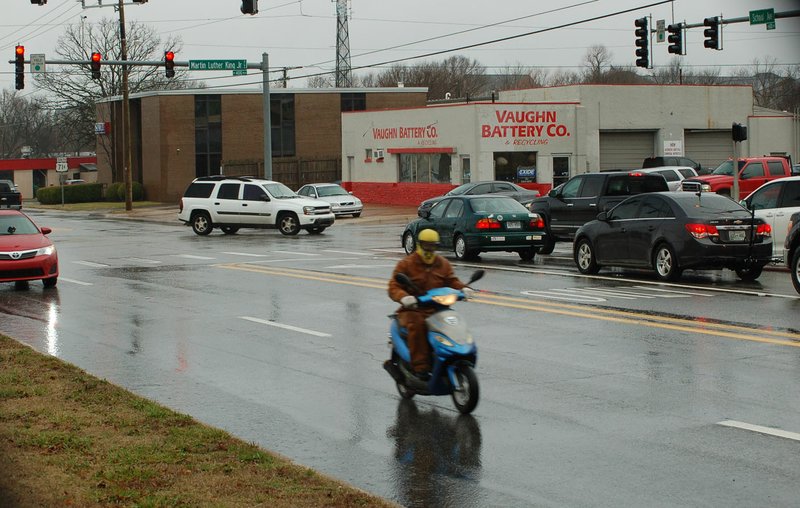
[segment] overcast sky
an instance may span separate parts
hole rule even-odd
[[[750,10],[772,8],[778,13],[800,9],[799,0],[676,0],[672,2],[621,0],[551,0],[547,2],[523,0],[351,0],[349,16],[349,37],[352,67],[373,66],[402,59],[408,64],[423,62],[426,58],[411,58],[466,46],[483,45],[427,57],[437,61],[458,54],[477,60],[493,73],[512,66],[543,67],[549,70],[579,70],[588,47],[601,44],[610,50],[614,65],[634,65],[634,19],[645,16],[673,22],[701,23],[705,17],[720,15],[727,19],[747,17]],[[270,68],[299,67],[289,71],[289,87],[305,87],[305,76],[335,69],[336,3],[329,0],[259,0],[259,13],[253,17],[240,14],[240,0],[152,0],[142,5],[132,5],[126,0],[125,18],[150,25],[164,38],[180,35],[185,47],[175,56],[178,61],[205,59],[242,59],[259,63],[263,52],[269,53]],[[689,30],[682,64],[687,68],[719,66],[723,75],[767,57],[782,65],[800,64],[800,18],[776,19],[776,30],[743,22],[723,27],[723,51],[704,49],[702,27]],[[2,0],[4,9],[0,27],[0,49],[12,60],[16,43],[26,46],[26,57],[35,52],[55,57],[54,48],[66,25],[96,22],[104,18],[118,19],[113,7],[118,0],[101,0],[108,7],[96,8],[100,0],[84,0],[87,9],[77,0],[51,0],[44,6],[31,5],[28,0]],[[210,85],[235,83],[247,88],[261,82],[258,76],[219,79],[232,73],[193,71],[193,77]],[[666,41],[651,49],[651,59],[656,66],[669,64]],[[0,87],[14,90],[13,64],[6,63],[0,74]],[[28,76],[24,92],[29,95],[36,87]],[[530,33],[504,42],[488,42]],[[370,72],[356,69],[355,74]]]

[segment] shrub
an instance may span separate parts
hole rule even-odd
[[[102,201],[102,184],[96,183],[69,185],[63,187],[63,199],[64,203],[74,203]],[[36,195],[38,201],[43,204],[58,204],[62,202],[62,186],[53,186],[51,187],[41,188],[37,190]]]
[[[126,197],[125,192],[125,186],[123,182],[115,182],[107,186],[106,193],[106,201],[113,201],[120,202],[125,201]],[[141,201],[144,195],[143,186],[138,182],[132,182],[132,197],[133,201]]]

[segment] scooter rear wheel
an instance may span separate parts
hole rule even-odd
[[[464,414],[468,414],[472,412],[478,404],[479,396],[479,386],[477,377],[472,368],[467,365],[459,365],[455,371],[455,376],[457,385],[453,387],[453,392],[451,396],[454,404],[460,413]]]

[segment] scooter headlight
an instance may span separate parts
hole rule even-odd
[[[458,299],[458,294],[448,294],[446,295],[438,295],[431,298],[436,303],[443,306],[450,306],[454,304]]]
[[[438,334],[434,334],[434,339],[438,342],[445,346],[450,347],[454,346],[453,342],[446,337],[442,335]]]

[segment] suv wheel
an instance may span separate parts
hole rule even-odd
[[[213,225],[210,217],[208,213],[204,211],[195,212],[191,219],[191,223],[193,231],[198,235],[206,235],[210,234],[213,229]]]
[[[748,266],[741,266],[735,269],[736,274],[741,280],[746,282],[755,281],[761,274],[763,270],[764,265],[753,264]]]
[[[299,232],[300,228],[299,220],[295,214],[291,212],[284,212],[279,215],[278,220],[278,226],[281,233],[288,236],[296,235]]]
[[[220,228],[223,232],[224,233],[229,235],[236,234],[240,228],[239,227],[231,226],[223,226]]]

